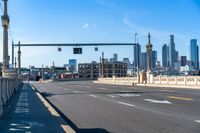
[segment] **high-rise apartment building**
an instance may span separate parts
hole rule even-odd
[[[195,70],[199,69],[199,48],[197,44],[197,39],[191,39],[190,44],[190,59],[192,63],[192,65]]]

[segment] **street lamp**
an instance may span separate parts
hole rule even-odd
[[[5,74],[7,69],[9,68],[8,52],[8,33],[9,21],[9,17],[7,13],[7,1],[9,0],[1,0],[4,1],[4,13],[2,17],[1,16],[2,21],[3,31],[3,76],[6,76],[6,74]]]

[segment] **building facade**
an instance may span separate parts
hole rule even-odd
[[[168,44],[164,44],[162,48],[162,67],[167,68],[169,64],[168,62],[169,58],[169,47],[166,45]]]
[[[152,70],[155,70],[156,69],[157,55],[157,51],[153,50],[152,49],[150,57],[151,59],[151,66]]]
[[[182,66],[186,66],[187,64],[187,56],[181,56],[180,66],[181,65]]]
[[[147,68],[147,52],[142,52],[141,55],[140,61],[141,59],[141,64],[140,68],[144,70],[148,69]]]
[[[75,72],[77,71],[77,60],[75,59],[69,59],[69,63],[70,71]]]
[[[136,70],[137,70],[137,67],[141,68],[140,67],[140,61],[141,49],[141,45],[137,43],[137,44],[133,46],[133,69]]]
[[[197,39],[191,39],[190,44],[190,58],[192,65],[195,70],[198,70],[199,68],[199,48],[197,44]]]
[[[99,77],[114,77],[112,76],[121,77],[126,77],[127,75],[127,63],[119,62],[105,62],[104,64],[100,63],[94,63],[96,64],[90,63],[88,63],[78,64],[79,79],[80,78],[95,79]]]
[[[170,39],[169,48],[169,66],[172,68],[174,68],[174,66],[176,59],[176,53],[174,39],[174,35],[170,35]]]

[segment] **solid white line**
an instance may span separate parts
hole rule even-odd
[[[120,104],[129,106],[134,107],[135,105],[130,104],[122,102],[117,102]]]
[[[200,123],[200,120],[195,120],[195,122]]]
[[[97,98],[97,96],[95,95],[90,94],[89,96]]]

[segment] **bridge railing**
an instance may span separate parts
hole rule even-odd
[[[23,83],[20,79],[14,79],[4,78],[0,78],[0,116],[1,116],[3,112],[3,108],[4,108],[6,104],[14,94],[16,92],[20,89]]]
[[[139,83],[146,84],[152,84],[163,85],[167,85],[184,86],[199,86],[200,84],[200,76],[151,76],[149,77],[151,78],[146,80],[148,81],[144,82],[138,79],[138,77],[121,77],[105,78],[100,78],[99,77],[98,82],[107,83],[118,84],[127,85],[131,85]]]
[[[150,84],[159,84],[174,85],[186,85],[190,86],[188,85],[195,86],[200,85],[200,76],[156,76],[158,77],[153,77],[153,81],[152,79],[153,82]]]

